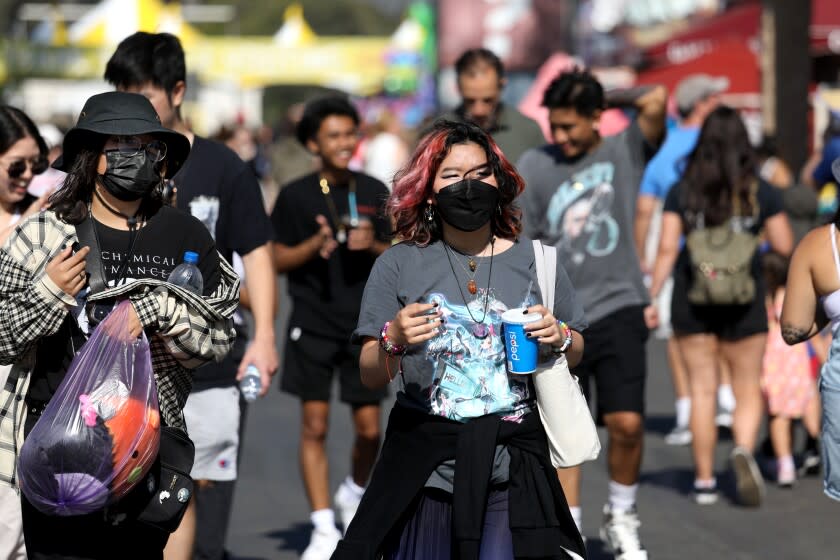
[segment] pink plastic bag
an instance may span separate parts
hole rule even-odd
[[[49,515],[79,515],[93,512],[117,501],[145,476],[158,453],[160,437],[160,420],[156,386],[153,375],[148,341],[144,335],[139,339],[131,336],[128,327],[130,302],[124,300],[101,322],[73,360],[65,377],[40,418],[23,444],[19,462],[20,487],[27,499],[40,511]]]

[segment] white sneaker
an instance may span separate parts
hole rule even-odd
[[[600,536],[607,549],[614,554],[615,560],[648,560],[647,550],[641,544],[638,530],[641,524],[635,506],[627,512],[613,512],[607,503],[603,509],[604,515],[603,522],[600,532]]]
[[[787,488],[793,487],[796,481],[796,471],[793,465],[781,465],[777,459],[777,483],[780,487]]]
[[[312,532],[309,544],[301,556],[301,560],[329,560],[336,548],[342,536],[341,532],[335,527],[315,527]]]
[[[355,492],[348,488],[342,483],[339,487],[334,497],[334,503],[338,511],[340,520],[343,528],[345,534],[357,510],[360,503],[361,499]]]
[[[692,441],[692,433],[687,426],[682,426],[676,425],[664,438],[666,444],[674,446],[680,446],[689,445]]]

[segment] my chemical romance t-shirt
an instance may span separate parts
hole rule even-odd
[[[524,230],[527,235],[557,247],[558,254],[586,310],[588,322],[593,323],[622,308],[647,303],[649,299],[643,280],[633,235],[636,201],[644,168],[655,150],[646,140],[637,122],[633,123],[619,135],[604,138],[596,150],[570,161],[555,144],[527,151],[515,165],[527,183],[521,199],[524,215]]]
[[[220,281],[219,256],[211,237],[200,221],[174,208],[164,206],[140,228],[133,234],[126,230],[113,229],[93,220],[101,252],[101,262],[92,254],[88,255],[86,265],[88,272],[100,263],[104,277],[110,287],[116,284],[119,267],[125,263],[125,281],[130,283],[141,279],[152,279],[166,281],[171,271],[183,261],[184,251],[198,252],[199,258],[197,265],[202,274],[204,294],[209,295],[216,289]],[[66,372],[66,367],[69,357],[62,355],[60,348],[56,348],[55,362],[38,369],[33,374],[27,399],[46,403],[56,391]],[[77,306],[72,312],[83,332],[89,334],[93,331],[88,320],[86,307],[88,287],[77,295]],[[133,252],[129,256],[130,236],[136,236]],[[55,341],[63,346],[65,341]],[[42,340],[41,344],[53,344]],[[59,332],[56,337],[63,336]]]
[[[141,228],[134,233],[124,230],[114,229],[93,220],[100,245],[102,270],[109,285],[114,285],[121,267],[125,269],[124,276],[127,282],[147,278],[166,281],[172,270],[183,262],[184,253],[188,251],[196,252],[199,256],[198,267],[202,274],[204,295],[210,295],[216,288],[220,279],[219,258],[212,238],[199,220],[169,206],[164,206]],[[129,256],[132,235],[136,238],[132,252]],[[94,260],[89,258],[88,266],[95,266]]]
[[[326,260],[317,255],[298,268],[288,273],[289,292],[294,304],[289,326],[300,328],[307,332],[339,339],[347,340],[356,325],[365,284],[377,256],[369,251],[348,250],[346,243],[339,243],[338,247]],[[339,230],[338,222],[350,214],[350,185],[331,185],[330,194],[324,195],[319,184],[318,173],[305,176],[285,186],[280,192],[271,217],[276,234],[276,241],[292,248],[316,234],[319,228],[315,217],[322,214],[329,222],[336,236]],[[353,173],[353,179],[358,217],[372,221],[377,241],[390,242],[390,223],[384,214],[384,206],[389,193],[387,187],[377,179],[361,173]]]

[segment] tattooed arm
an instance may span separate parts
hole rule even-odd
[[[780,321],[783,338],[787,344],[792,345],[805,341],[820,332],[829,322],[819,301],[814,283],[812,262],[818,257],[825,241],[825,228],[819,228],[805,237],[795,250],[790,263],[783,307]]]
[[[788,345],[792,345],[803,342],[816,334],[819,330],[814,323],[810,329],[805,329],[791,325],[787,325],[783,323],[781,327],[782,337]]]

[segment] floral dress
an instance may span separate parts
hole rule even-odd
[[[816,393],[816,386],[812,374],[812,364],[806,343],[788,346],[782,338],[779,320],[783,298],[782,294],[777,294],[772,309],[768,309],[769,329],[761,376],[761,388],[767,404],[769,415],[797,418],[802,416],[807,405]]]

